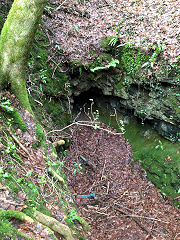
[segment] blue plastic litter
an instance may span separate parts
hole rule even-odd
[[[92,193],[88,195],[77,195],[76,198],[83,199],[88,199],[95,198],[93,199],[97,200],[97,198],[94,193]]]
[[[80,156],[82,160],[83,160],[84,164],[88,164],[88,160],[86,159],[81,155]]]

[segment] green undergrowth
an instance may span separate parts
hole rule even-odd
[[[32,240],[32,239],[26,236],[19,231],[14,228],[9,221],[9,219],[11,219],[15,218],[21,220],[23,220],[23,213],[18,212],[10,210],[0,210],[0,237],[2,237],[2,239],[13,239],[15,240],[20,238],[28,240]]]
[[[9,188],[16,199],[16,194],[18,194],[18,192],[22,192],[26,194],[27,198],[24,202],[25,207],[21,213],[17,211],[17,212],[9,210],[0,210],[0,236],[9,236],[13,237],[22,236],[26,239],[31,239],[25,236],[14,228],[9,221],[12,215],[12,218],[20,219],[21,221],[22,212],[27,215],[28,216],[32,218],[33,218],[34,210],[35,209],[49,216],[51,215],[49,210],[44,206],[44,202],[41,195],[41,191],[39,187],[33,183],[29,178],[28,180],[25,176],[23,177],[19,176],[18,177],[19,173],[15,172],[13,166],[9,167],[9,169],[4,170],[3,172],[1,168],[0,178],[0,182],[5,186],[9,187]],[[10,160],[9,165],[11,165],[11,161]],[[18,238],[13,238],[16,239]]]
[[[76,211],[72,211],[69,209],[75,209],[73,203],[67,199],[67,194],[70,194],[69,190],[66,184],[62,186],[58,184],[57,180],[51,174],[48,176],[52,178],[52,182],[49,182],[49,177],[47,180],[46,175],[38,175],[38,173],[32,170],[28,170],[24,173],[25,168],[22,166],[22,172],[17,171],[17,170],[13,164],[17,164],[15,159],[11,156],[9,156],[9,151],[4,150],[3,154],[3,158],[6,162],[6,166],[0,164],[0,181],[2,185],[8,187],[13,197],[16,199],[16,195],[20,193],[24,193],[25,198],[21,200],[24,205],[22,212],[28,216],[32,218],[35,210],[39,211],[48,216],[51,216],[51,213],[45,205],[47,203],[53,206],[57,206],[61,209],[64,216],[68,225],[74,232],[78,237],[78,239],[86,239],[77,228],[76,221],[78,221],[82,226],[84,230],[88,231],[88,226],[86,222],[80,217],[78,215]],[[63,161],[56,160],[52,162],[51,157],[52,156],[46,155],[48,157],[45,159],[47,167],[47,171],[49,174],[49,168],[53,168],[57,174],[65,179],[66,177],[63,171]],[[4,213],[1,219],[1,211],[0,214],[0,234],[2,226],[4,230],[2,233],[6,236],[14,234],[17,236],[16,229],[15,230],[9,221],[9,217],[4,219]],[[59,200],[54,200],[52,195],[50,202],[46,200],[46,196],[50,194],[45,190],[48,183],[50,189],[53,185],[53,188],[59,196]],[[56,149],[53,149],[51,154],[56,153]],[[63,154],[62,152],[62,157],[65,156],[66,152]],[[15,148],[13,144],[13,151]],[[6,216],[9,213],[8,210]]]
[[[52,55],[49,50],[49,41],[46,34],[46,30],[41,23],[41,28],[37,31],[34,44],[31,53],[31,57],[28,63],[29,68],[29,72],[30,82],[29,89],[31,93],[30,96],[30,102],[33,110],[35,114],[39,121],[43,123],[47,117],[47,113],[50,118],[51,118],[54,125],[66,125],[71,119],[68,109],[64,109],[64,102],[67,101],[67,95],[70,88],[68,81],[68,75],[61,71],[62,66],[58,63]],[[57,43],[53,50],[58,54],[62,53]]]
[[[117,68],[122,72],[123,81],[123,85],[128,87],[132,84],[141,84],[150,86],[152,87],[161,85],[161,80],[165,78],[169,78],[169,84],[180,85],[180,75],[179,62],[175,63],[168,62],[161,57],[163,50],[164,45],[159,43],[153,44],[148,46],[148,51],[144,51],[141,46],[137,47],[132,44],[134,43],[128,42],[121,44],[120,40],[116,39],[114,44],[112,44],[112,39],[116,37],[107,37],[101,39],[101,45],[104,49],[104,53],[108,54],[112,59],[116,59],[120,62],[117,64]],[[128,77],[131,77],[131,82],[127,81]],[[117,86],[120,87],[120,85]]]
[[[146,170],[147,174],[147,178],[154,183],[156,187],[160,189],[162,196],[168,196],[174,199],[180,196],[180,143],[173,143],[157,135],[154,131],[150,132],[150,136],[146,137],[143,136],[144,133],[149,131],[150,126],[146,124],[142,124],[134,121],[125,126],[125,132],[124,136],[131,143],[133,152],[133,157],[135,161],[140,161],[142,167]],[[106,123],[115,128],[118,129],[117,121],[111,117],[104,111],[100,111],[101,120]],[[174,202],[175,206],[180,207],[180,202],[177,198]],[[121,118],[120,114],[117,118]]]
[[[0,96],[0,104],[1,116],[3,119],[5,123],[10,122],[11,120],[11,124],[15,125],[16,127],[20,129],[24,132],[27,130],[27,127],[25,123],[17,109],[13,107],[11,103],[6,97]]]
[[[14,195],[15,196],[19,191],[23,191],[27,196],[28,199],[24,201],[27,206],[23,211],[25,214],[31,217],[33,217],[33,212],[34,212],[33,208],[34,208],[43,213],[49,216],[51,215],[50,212],[44,205],[43,196],[42,198],[40,187],[39,187],[34,183],[26,176],[22,177],[18,175],[20,175],[20,173],[15,172],[13,166],[6,171],[2,172],[0,176],[0,180],[2,183],[4,185],[10,188]],[[29,171],[28,173],[30,178],[30,176],[31,172]]]

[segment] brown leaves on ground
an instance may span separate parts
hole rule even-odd
[[[176,62],[179,54],[180,46],[180,32],[179,28],[180,22],[180,0],[152,0],[131,0],[127,1],[121,0],[101,0],[97,1],[91,0],[68,0],[66,1],[62,0],[58,1],[52,0],[50,2],[54,8],[51,12],[51,18],[44,18],[46,27],[48,30],[48,36],[57,48],[59,47],[63,52],[64,56],[58,56],[62,61],[64,57],[71,60],[79,60],[84,63],[92,60],[93,58],[92,52],[97,53],[101,52],[100,41],[102,37],[115,36],[120,33],[121,43],[130,42],[147,50],[150,44],[164,44],[163,56],[172,62]],[[116,31],[116,27],[118,27],[118,32]]]
[[[110,134],[102,130],[95,130],[89,127],[79,127],[73,129],[73,136],[70,151],[66,157],[66,163],[65,167],[67,176],[67,181],[71,190],[82,217],[84,217],[91,227],[91,234],[88,239],[95,240],[119,240],[117,239],[125,240],[130,239],[134,240],[147,239],[156,239],[160,240],[177,239],[180,235],[179,227],[180,221],[179,214],[179,210],[174,207],[163,199],[158,190],[152,183],[146,180],[146,173],[138,164],[133,162],[132,157],[131,145],[121,136]],[[76,195],[88,195],[93,192],[98,199],[78,199]],[[83,157],[88,161],[83,161]]]

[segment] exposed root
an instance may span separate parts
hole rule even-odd
[[[34,216],[34,217],[37,221],[50,228],[54,231],[62,235],[67,239],[65,240],[74,240],[74,239],[71,232],[70,228],[64,224],[63,224],[59,222],[55,219],[46,215],[42,214],[41,212],[35,211]]]
[[[22,221],[26,221],[30,223],[33,223],[36,221],[42,224],[45,228],[49,228],[49,229],[62,235],[67,240],[74,240],[70,228],[66,225],[59,222],[55,219],[44,214],[38,211],[35,211],[34,214],[35,221],[32,218],[21,212],[10,210],[0,210],[0,218],[14,218],[18,219]]]

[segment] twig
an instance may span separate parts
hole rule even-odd
[[[86,123],[81,123],[79,120],[78,122],[74,122],[67,126],[59,130],[55,130],[49,131],[46,135],[46,136],[51,133],[56,132],[61,132],[75,125],[80,126],[92,127],[95,128],[94,124],[93,126],[94,123],[90,124],[90,122]],[[111,131],[107,129],[102,128],[98,126],[96,129],[105,131],[106,132],[110,133],[114,135],[122,135],[122,133],[116,133]]]
[[[124,215],[128,217],[139,218],[149,219],[150,220],[162,222],[168,224],[170,223],[168,222],[166,222],[159,219],[153,218],[143,216],[139,215],[141,216],[137,215],[130,215],[126,214],[128,215]]]
[[[63,3],[59,5],[55,10],[56,11],[58,11],[67,0],[66,0],[62,2]]]
[[[127,214],[125,215],[129,217],[142,218],[147,219],[155,221],[163,222],[164,223],[169,224],[169,222],[166,222],[159,219],[149,217],[141,216],[143,215],[138,215],[130,214],[127,212],[128,211],[132,212],[131,209],[129,209],[125,207],[123,207],[119,204],[116,203],[114,204],[121,208],[127,209],[127,211],[123,211],[125,210],[118,210],[121,211],[125,214]]]
[[[102,181],[104,174],[104,172],[106,164],[106,158],[105,161],[103,168],[101,177],[101,181]]]
[[[6,126],[7,133],[8,132],[10,134],[14,141],[18,144],[20,148],[22,148],[23,151],[27,154],[30,159],[30,160],[34,161],[34,160],[31,156],[29,152],[19,141],[11,132]]]
[[[132,215],[127,215],[127,212],[121,209],[114,207],[114,209],[122,213],[122,215],[123,213],[125,217],[132,217],[133,219],[139,227],[143,230],[148,234],[153,237],[153,234],[151,232],[151,230],[150,230],[144,226],[139,222],[139,220],[133,218],[137,217],[141,217],[142,216]]]

